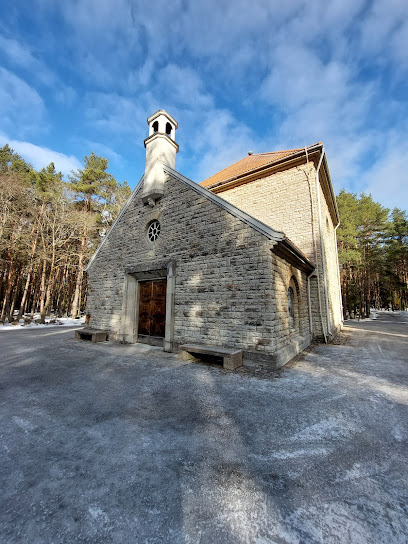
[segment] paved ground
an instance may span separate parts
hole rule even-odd
[[[402,315],[384,312],[377,321],[359,322],[347,327],[339,345],[319,346],[289,365],[278,377],[266,374],[229,373],[211,366],[180,363],[175,357],[144,346],[112,346],[74,341],[72,330],[47,329],[0,332],[0,473],[0,543],[123,543],[209,543],[280,543],[406,543],[408,531],[407,441],[408,435],[408,325]]]

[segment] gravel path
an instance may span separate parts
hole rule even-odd
[[[40,330],[0,331],[0,543],[96,543],[177,543],[212,544],[407,543],[408,525],[407,445],[408,439],[408,314],[382,312],[376,321],[349,322],[336,345],[314,347],[278,372],[247,370],[231,373],[214,366],[179,362],[176,356],[142,345],[125,346],[75,341],[73,330],[52,327]]]

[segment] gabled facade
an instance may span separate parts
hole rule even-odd
[[[110,339],[128,342],[145,342],[163,346],[164,351],[176,351],[179,344],[190,343],[238,348],[244,351],[244,360],[280,366],[310,344],[320,316],[314,305],[313,277],[316,267],[312,257],[319,258],[319,252],[306,254],[296,239],[290,240],[273,219],[273,214],[264,216],[257,211],[255,200],[251,209],[233,202],[242,197],[231,191],[240,185],[219,191],[212,183],[207,188],[184,177],[175,170],[175,158],[178,148],[174,138],[178,123],[166,112],[161,110],[148,119],[149,135],[145,141],[146,151],[145,173],[112,228],[88,265],[89,284],[87,308],[91,327],[108,330]]]

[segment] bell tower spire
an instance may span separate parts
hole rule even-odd
[[[178,127],[177,121],[169,114],[164,110],[159,110],[147,119],[149,130],[149,136],[143,141],[146,149],[146,161],[143,185],[142,199],[144,203],[154,206],[157,200],[163,196],[165,176],[163,165],[166,165],[174,169],[176,156],[179,149],[178,145],[175,141],[175,132]]]

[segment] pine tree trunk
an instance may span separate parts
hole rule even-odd
[[[37,236],[36,236],[32,246],[30,257],[30,262],[24,289],[20,306],[19,310],[18,319],[20,319],[25,311],[25,307],[28,293],[32,276],[33,266],[33,261],[37,245]]]
[[[46,261],[44,258],[43,263],[42,272],[40,286],[40,322],[43,323],[45,322],[45,299],[46,291],[45,287],[46,265]]]
[[[59,287],[57,293],[57,297],[55,305],[57,312],[57,316],[60,317],[63,315],[64,307],[66,311],[66,303],[67,305],[66,297],[64,297],[64,287],[67,282],[69,269],[68,265],[64,265],[64,270],[61,281],[60,280]]]
[[[7,274],[6,283],[5,294],[3,302],[2,311],[0,317],[0,322],[4,322],[5,320],[10,318],[10,303],[11,293],[14,281],[15,267],[13,263],[11,263]]]
[[[15,284],[13,288],[13,293],[10,310],[10,314],[11,318],[13,318],[14,310],[20,290],[23,277],[23,268],[21,268],[16,279]],[[18,321],[19,317],[17,317]]]
[[[81,242],[81,247],[79,255],[78,268],[77,276],[76,281],[74,298],[72,308],[71,314],[73,318],[79,317],[80,303],[81,289],[83,277],[83,265],[86,246],[87,240],[87,227],[84,227],[83,234]]]

